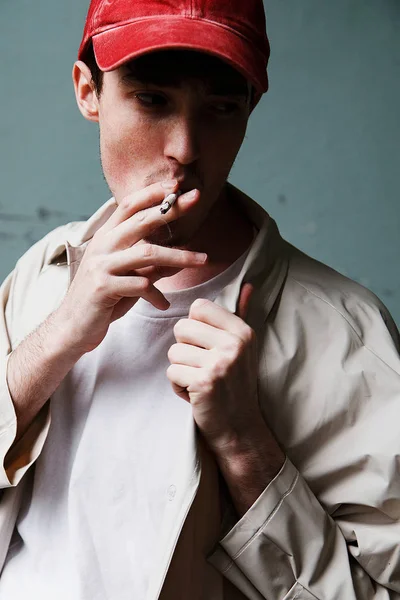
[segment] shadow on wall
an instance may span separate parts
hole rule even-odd
[[[33,215],[26,215],[9,212],[4,212],[0,203],[0,241],[6,241],[15,240],[21,249],[21,254],[50,231],[58,226],[71,221],[84,221],[88,219],[90,215],[84,215],[80,216],[56,209],[39,206]]]

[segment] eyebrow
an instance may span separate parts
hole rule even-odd
[[[215,80],[216,81],[205,81],[205,91],[211,95],[220,96],[231,96],[248,98],[249,92],[249,88],[247,82]],[[129,84],[148,85],[165,87],[169,88],[178,89],[182,86],[182,81],[169,81],[162,75],[153,79],[149,77],[140,79],[138,77],[134,72],[129,70],[121,78],[121,82]]]

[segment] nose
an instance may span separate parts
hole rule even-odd
[[[176,161],[182,165],[188,165],[197,161],[200,154],[200,135],[198,119],[192,115],[186,115],[175,116],[171,121],[167,129],[164,150],[165,155],[168,159]]]

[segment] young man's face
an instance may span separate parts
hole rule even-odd
[[[172,239],[165,239],[165,244],[182,245],[188,241],[204,221],[219,197],[244,138],[249,114],[249,85],[238,73],[217,59],[196,53],[163,52],[147,56],[104,75],[103,88],[98,101],[101,157],[104,176],[117,202],[133,192],[155,182],[176,178],[180,183],[180,188],[184,193],[196,187],[201,191],[201,198],[190,214],[172,224]],[[166,233],[160,230],[157,243],[162,243]]]

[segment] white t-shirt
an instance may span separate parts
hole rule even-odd
[[[248,250],[225,271],[207,282],[189,289],[166,294],[171,306],[166,312],[160,311],[142,299],[122,318],[111,324],[107,336],[96,349],[79,360],[52,396],[52,423],[47,440],[35,467],[31,494],[25,497],[0,583],[0,597],[6,600],[144,600],[155,564],[166,549],[160,547],[160,539],[170,547],[178,518],[178,510],[192,473],[191,465],[183,475],[179,460],[195,443],[195,427],[190,404],[175,395],[165,373],[169,365],[167,353],[174,341],[173,328],[178,320],[187,317],[191,303],[198,297],[215,299],[222,289],[237,277],[247,256]],[[222,597],[222,583],[218,583],[214,573],[212,600]],[[211,600],[210,589],[206,597]]]

